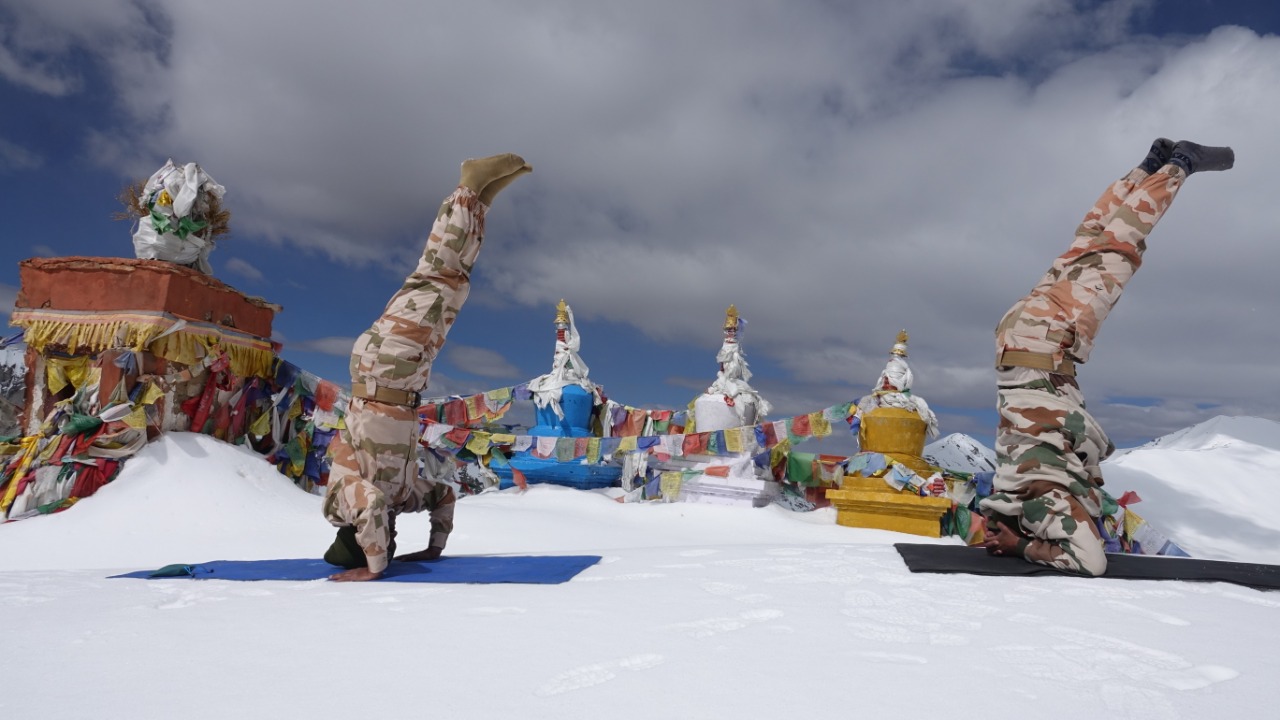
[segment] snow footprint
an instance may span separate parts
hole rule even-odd
[[[703,590],[713,595],[724,596],[731,595],[742,592],[747,589],[745,586],[728,583],[718,582],[703,582],[700,586]]]
[[[922,665],[928,663],[927,658],[915,655],[899,653],[869,652],[859,652],[858,656],[877,662],[884,662],[900,664]]]
[[[1181,618],[1151,610],[1134,604],[1113,600],[1102,603],[1107,607],[1129,613],[1146,617],[1159,622],[1176,626],[1185,626],[1190,625],[1190,622]]]
[[[602,684],[616,678],[619,672],[644,670],[659,666],[664,660],[663,656],[655,654],[641,654],[625,658],[582,666],[562,672],[536,690],[534,694],[544,697],[553,696]]]
[[[915,642],[916,638],[910,631],[902,627],[888,625],[872,622],[859,621],[847,623],[847,626],[854,636],[864,640],[889,643],[902,644]]]
[[[631,573],[611,576],[601,576],[577,577],[572,582],[579,583],[613,581],[631,581],[655,579],[667,576],[662,573]]]
[[[1258,606],[1267,607],[1280,607],[1280,601],[1269,599],[1261,596],[1261,592],[1253,591],[1253,594],[1247,594],[1244,592],[1239,592],[1220,590],[1214,593],[1222,597]]]
[[[701,557],[715,554],[720,551],[713,549],[690,549],[692,550],[687,550],[677,553],[681,557]]]
[[[1092,664],[1093,671],[1103,676],[1124,676],[1133,680],[1146,681],[1177,690],[1197,690],[1237,677],[1239,672],[1231,668],[1214,665],[1195,666],[1180,656],[1133,643],[1114,637],[1066,627],[1053,627],[1046,631],[1047,635],[1066,641],[1071,645],[1055,648],[1067,665],[1078,666],[1086,656]]]
[[[700,639],[738,630],[757,624],[782,617],[785,613],[774,609],[747,610],[735,617],[711,618],[699,621],[674,624],[666,627],[684,631],[692,637]]]
[[[465,614],[478,616],[509,615],[519,615],[527,612],[526,608],[516,607],[477,607],[466,610]]]
[[[702,589],[712,595],[730,597],[736,601],[749,604],[764,602],[770,599],[769,595],[761,593],[744,593],[748,588],[742,585],[710,581],[699,584]]]
[[[194,605],[202,599],[195,593],[183,593],[175,599],[156,605],[157,609],[164,610],[178,609]]]
[[[1122,717],[1134,720],[1166,720],[1180,717],[1176,708],[1164,694],[1158,691],[1125,685],[1106,684],[1101,687],[1101,697],[1107,709],[1107,715],[1114,717]]]

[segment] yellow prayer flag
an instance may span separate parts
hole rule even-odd
[[[1145,520],[1135,513],[1126,507],[1124,516],[1125,528],[1125,535],[1131,538],[1145,524]]]
[[[740,453],[744,452],[744,443],[743,434],[744,428],[730,428],[724,432],[725,442],[725,450],[730,453]]]
[[[272,414],[270,410],[263,412],[254,420],[249,429],[250,434],[259,437],[263,437],[271,432],[271,426]]]
[[[89,372],[89,358],[85,356],[70,358],[46,358],[46,383],[50,393],[56,395],[70,385],[75,389],[82,387],[88,378]]]
[[[682,486],[683,474],[679,471],[668,471],[662,473],[660,477],[660,486],[662,497],[668,501],[675,501],[678,497]]]
[[[136,429],[144,429],[146,426],[146,406],[141,404],[136,404],[128,415],[121,420],[129,427]]]
[[[809,414],[810,424],[812,437],[817,438],[822,438],[831,435],[832,429],[829,421],[826,417],[823,411],[818,411]]]
[[[144,389],[139,398],[138,403],[141,405],[152,405],[159,399],[164,396],[164,391],[154,383],[149,382],[145,384]]]
[[[482,456],[488,453],[491,445],[491,437],[490,433],[479,431],[473,431],[469,439],[466,444],[466,448],[477,456]]]
[[[633,452],[637,450],[637,440],[636,436],[625,436],[620,438],[619,451],[622,452]]]
[[[588,464],[594,464],[600,462],[601,448],[600,438],[594,437],[588,439],[587,446],[586,456]]]
[[[770,450],[770,467],[776,466],[781,462],[786,462],[788,456],[790,451],[790,444],[789,443],[780,443]]]
[[[511,445],[515,443],[517,437],[513,434],[496,433],[492,434],[490,439],[492,444],[497,445]]]
[[[23,477],[36,454],[37,446],[40,436],[25,436],[20,442],[22,449],[22,454],[17,469],[11,476],[14,480],[9,482],[4,494],[0,499],[0,511],[6,511],[16,499],[19,482],[15,481]]]

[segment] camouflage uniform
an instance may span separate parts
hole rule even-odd
[[[1087,361],[1100,325],[1117,302],[1126,284],[1141,263],[1146,238],[1173,200],[1186,177],[1182,168],[1167,164],[1151,175],[1139,167],[1111,186],[1085,217],[1069,250],[1058,258],[1030,294],[1014,305],[996,327],[998,410],[1000,417],[996,442],[998,462],[992,495],[981,503],[986,515],[1007,523],[1026,538],[1019,546],[1027,560],[1084,575],[1102,575],[1107,565],[1095,519],[1101,515],[1103,498],[1100,464],[1115,448],[1087,409],[1075,377],[1075,364]]]
[[[417,394],[427,386],[431,365],[469,292],[470,273],[482,244],[485,206],[474,191],[460,186],[442,204],[417,267],[389,302],[380,318],[355,343],[351,360],[352,387],[371,398],[385,394],[396,399],[390,402],[353,397],[345,418],[346,429],[333,439],[333,461],[324,507],[325,518],[336,527],[354,526],[356,541],[373,573],[382,573],[390,560],[395,514],[430,510],[432,521],[431,546],[443,548],[452,529],[453,494],[431,478],[418,476],[416,457],[418,439]]]

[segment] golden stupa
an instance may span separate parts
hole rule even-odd
[[[868,477],[856,472],[844,477],[840,489],[828,490],[826,496],[837,509],[837,523],[846,526],[889,530],[932,537],[941,537],[941,516],[951,507],[951,499],[944,497],[925,497],[893,489],[880,475]],[[886,460],[904,465],[923,479],[938,471],[922,457],[929,424],[918,412],[901,407],[877,406],[862,413],[859,432],[860,452],[884,454]],[[881,376],[880,385],[860,403],[860,408],[879,394],[900,393],[904,388],[894,387],[888,380],[888,371]],[[906,359],[908,335],[904,329],[897,335],[897,342],[891,350],[891,364],[898,358]]]

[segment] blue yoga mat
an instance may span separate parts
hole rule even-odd
[[[600,556],[452,556],[429,562],[392,562],[381,578],[381,582],[559,584],[571,579],[600,560]],[[245,581],[270,580],[303,581],[323,579],[343,570],[318,559],[275,559],[246,561],[217,561],[188,565],[171,565],[159,570],[139,571],[113,576],[112,578],[164,579],[211,579]]]

